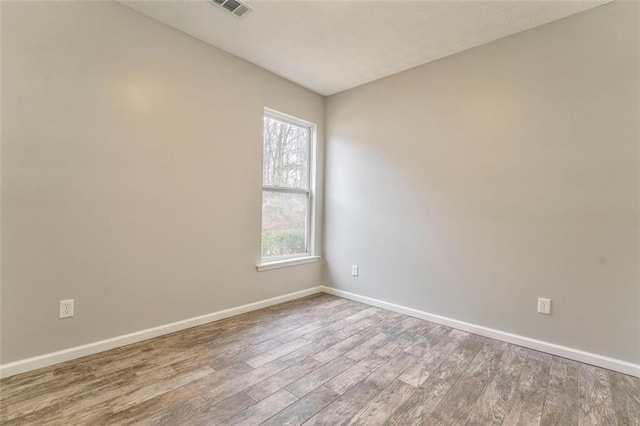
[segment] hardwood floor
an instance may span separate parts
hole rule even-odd
[[[7,425],[164,424],[173,425],[341,425],[414,425],[640,425],[640,379],[523,348],[332,296],[320,294],[13,377],[0,381],[0,423]]]

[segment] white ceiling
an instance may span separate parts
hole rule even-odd
[[[560,1],[527,1],[513,0],[491,1],[402,1],[398,0],[376,1],[336,1],[246,0],[255,10],[241,20],[227,13],[207,0],[116,0],[135,10],[323,95],[330,95],[422,64],[604,4],[611,0],[595,1],[568,0]]]

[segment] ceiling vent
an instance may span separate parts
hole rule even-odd
[[[239,18],[243,17],[253,10],[250,6],[238,0],[212,0],[214,4],[215,4],[222,8],[226,11],[234,15]]]

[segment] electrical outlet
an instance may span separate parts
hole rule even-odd
[[[59,318],[64,318],[73,317],[74,315],[74,301],[73,299],[69,299],[67,300],[61,300],[59,303]]]
[[[359,273],[359,267],[356,265],[352,265],[352,270],[351,272],[352,276],[357,277],[358,277]]]
[[[548,315],[552,314],[551,313],[551,301],[550,299],[542,298],[538,298],[538,313]]]

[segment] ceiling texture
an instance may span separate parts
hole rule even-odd
[[[454,0],[440,1],[362,0],[358,1],[336,0],[331,1],[253,0],[245,2],[255,9],[240,20],[207,0],[116,0],[128,7],[272,72],[322,95],[330,95],[471,48],[590,9],[610,1],[565,0],[561,1],[536,0],[466,1]]]

